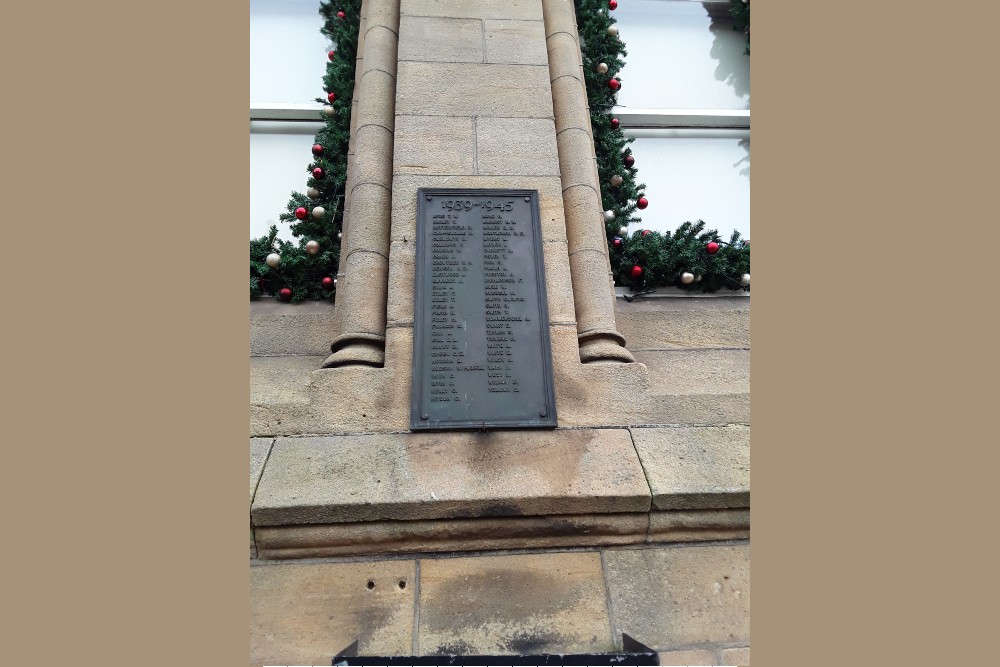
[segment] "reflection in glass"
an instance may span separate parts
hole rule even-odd
[[[648,208],[640,212],[642,228],[660,231],[673,231],[685,221],[705,220],[708,229],[716,229],[726,241],[735,228],[745,238],[750,238],[750,186],[749,177],[750,147],[749,132],[740,130],[634,130],[628,133],[637,138],[631,145],[639,180],[646,185],[645,194],[650,202]]]
[[[618,106],[637,108],[720,109],[749,109],[749,91],[750,73],[749,56],[745,54],[746,34],[733,30],[727,11],[728,3],[708,3],[672,0],[628,0],[619,3],[614,15],[627,50],[626,64],[620,76],[623,85],[618,97]],[[716,6],[710,15],[706,5]]]
[[[318,123],[302,122],[252,121],[250,126],[250,239],[266,235],[271,225],[277,225],[279,229],[278,237],[287,240],[294,240],[287,223],[278,222],[278,215],[284,212],[292,191],[305,192],[307,175],[306,170],[312,159],[311,148],[314,142],[314,135],[322,125]]]
[[[319,31],[323,23],[316,0],[250,0],[250,103],[307,103],[323,95],[322,78],[326,71],[327,53],[330,49],[330,43]]]

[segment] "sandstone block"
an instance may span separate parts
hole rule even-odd
[[[630,349],[636,350],[653,349],[687,349],[695,347],[727,347],[750,348],[750,301],[744,297],[684,297],[680,298],[658,298],[640,299],[630,303],[618,298],[616,305],[616,317],[620,331],[630,341]]]
[[[687,510],[653,511],[649,517],[649,543],[677,542],[690,542],[718,540],[748,539],[750,535],[750,509],[725,509],[723,510]]]
[[[352,209],[355,214],[367,211],[366,203],[359,200],[358,188],[376,184],[382,186],[381,199],[385,201],[391,184],[393,161],[393,132],[380,125],[364,125],[358,129],[355,139],[357,154],[354,163],[353,183],[351,192]],[[384,208],[388,210],[388,202]]]
[[[586,103],[586,92],[582,80],[574,77],[566,76],[555,79],[551,83],[553,93],[554,109],[557,131],[561,132],[568,128],[577,128],[581,130],[589,137],[591,132],[589,113]]]
[[[333,656],[358,639],[358,652],[363,655],[410,655],[412,651],[415,579],[415,562],[411,560],[361,563],[285,564],[254,565],[250,569],[250,665],[312,665],[329,664]]]
[[[306,405],[310,401],[309,384],[311,373],[321,367],[330,349],[327,342],[326,354],[313,356],[252,357],[250,361],[250,405],[286,405],[293,404]]]
[[[542,8],[539,0],[506,0],[502,3],[498,3],[493,0],[401,0],[400,14],[404,16],[424,16],[484,19],[501,19],[512,18],[530,20],[542,20]]]
[[[646,541],[648,517],[645,513],[616,513],[608,514],[497,517],[402,521],[389,521],[287,526],[268,526],[255,528],[255,536],[262,557],[275,559],[286,558],[303,558],[400,553],[469,551],[638,544]]]
[[[425,655],[466,654],[493,654],[592,653],[613,651],[600,556],[596,553],[561,553],[433,560],[421,560],[421,603],[418,632],[418,652]]]
[[[669,651],[659,653],[659,664],[663,666],[709,666],[718,664],[716,658],[715,652],[708,650],[685,650],[681,651]]]
[[[544,24],[540,21],[508,20],[485,20],[485,63],[531,64],[544,65],[548,63],[544,29]]]
[[[483,20],[475,19],[456,18],[435,16],[405,16],[400,17],[399,60],[408,61],[433,61],[482,63],[484,52]]]
[[[546,291],[549,319],[551,323],[575,323],[575,312],[572,281],[569,265],[566,242],[551,241],[542,244],[546,278]]]
[[[258,487],[252,510],[254,526],[468,517],[625,512],[643,512],[649,509],[649,490],[628,434],[623,430],[558,430],[550,432],[523,432],[515,431],[391,434],[277,439]],[[409,391],[395,399],[408,404]]]
[[[650,369],[652,384],[651,390],[658,394],[750,394],[750,350],[720,350],[695,348],[686,350],[654,351],[635,351],[635,357]]]
[[[394,117],[395,111],[392,103],[386,103],[386,99],[392,101],[396,87],[396,79],[391,74],[381,70],[366,70],[361,76],[362,87],[364,91],[363,100],[359,100],[359,106],[357,110],[358,120],[358,128],[370,125],[379,125],[390,130],[394,129]],[[363,97],[359,94],[359,98]]]
[[[397,67],[398,84],[396,90],[396,112],[400,114],[433,115],[440,114],[442,108],[447,108],[450,115],[473,116],[553,118],[552,101],[547,68],[542,66],[526,65],[454,63],[431,63],[403,61]]]
[[[273,443],[273,438],[250,438],[250,501],[252,502],[254,494],[266,461],[268,454]]]
[[[479,117],[476,126],[477,158],[478,174],[547,175],[559,176],[559,159],[557,150],[554,121],[550,118],[513,118]]]
[[[438,116],[413,116],[405,115],[396,117],[396,137],[393,162],[394,173],[435,174],[473,173],[474,167],[474,118]]]
[[[728,648],[721,651],[721,659],[720,665],[725,665],[743,667],[750,667],[750,647],[743,648]]]
[[[709,545],[630,550],[611,548],[605,552],[605,567],[608,579],[608,588],[619,632],[624,632],[646,645],[662,651],[674,647],[720,642],[749,642],[750,630],[750,548],[748,544],[732,546]]]
[[[250,356],[317,355],[328,353],[334,325],[334,305],[327,301],[310,301],[297,304],[281,303],[269,298],[250,301]]]
[[[653,507],[657,509],[707,509],[750,506],[750,427],[741,425],[722,427],[634,428],[630,430],[653,495]]]
[[[400,326],[413,326],[414,318],[415,251],[416,243],[409,241],[392,242],[390,248],[389,282],[387,306],[387,327]]]

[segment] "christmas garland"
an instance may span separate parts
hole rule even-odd
[[[628,225],[642,223],[635,211],[646,209],[645,185],[636,181],[637,169],[626,138],[611,113],[621,82],[616,78],[627,53],[609,10],[617,8],[617,0],[575,0],[586,82],[612,268],[616,284],[629,286],[633,292],[646,293],[659,286],[675,285],[685,289],[711,292],[722,288],[749,289],[749,241],[742,241],[738,232],[734,232],[729,242],[723,242],[715,230],[705,231],[705,222],[684,223],[673,234],[644,230],[628,233]],[[319,115],[325,125],[317,132],[308,169],[307,194],[293,192],[280,221],[287,222],[298,243],[277,239],[278,226],[272,226],[267,236],[250,240],[250,297],[255,298],[268,294],[285,301],[318,300],[335,297],[343,213],[361,0],[337,0],[320,4],[319,12],[325,21],[321,31],[336,47],[328,53],[327,71],[322,80],[327,97],[316,100],[325,105]],[[749,0],[730,0],[735,29],[747,31],[749,55]]]
[[[645,184],[638,182],[634,156],[628,146],[634,140],[625,136],[612,112],[621,83],[617,76],[624,65],[627,52],[611,13],[618,5],[618,0],[575,0],[577,22],[599,174],[606,230],[612,269],[616,284],[630,287],[633,292],[647,293],[660,286],[674,286],[693,291],[713,292],[723,288],[749,290],[750,241],[743,241],[735,230],[728,242],[723,241],[716,230],[706,230],[704,221],[684,222],[673,234],[637,229],[629,234],[629,226],[642,223],[636,211],[645,209],[649,203],[644,194]],[[744,19],[749,40],[749,2],[731,0],[735,30]]]
[[[350,131],[350,124],[360,18],[361,0],[335,0],[336,4],[321,2],[319,12],[325,21],[321,31],[335,46],[327,55],[328,61],[323,81],[326,97],[315,100],[325,105],[319,115],[325,125],[317,132],[312,150],[312,160],[308,166],[307,193],[292,192],[285,212],[278,217],[281,222],[291,223],[290,230],[299,243],[277,239],[278,226],[272,226],[268,235],[250,241],[250,298],[271,294],[285,301],[318,300],[333,297],[339,260]]]

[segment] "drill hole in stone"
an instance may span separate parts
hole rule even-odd
[[[375,582],[372,580],[367,581],[367,586],[368,590],[373,590],[375,586]]]
[[[406,588],[406,581],[404,580],[400,580],[398,584],[399,588],[402,590]]]

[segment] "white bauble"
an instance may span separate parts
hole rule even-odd
[[[307,195],[311,198],[318,198],[321,194],[319,190],[313,187],[309,187],[307,190]]]
[[[741,283],[744,286],[749,286],[750,284],[750,273],[742,274]]]
[[[275,253],[272,253],[267,256],[265,261],[268,266],[272,268],[276,268],[280,264],[281,258],[279,254]]]
[[[604,214],[604,220],[606,221],[610,221],[615,219],[615,214],[613,210],[605,210],[603,216]]]
[[[607,73],[609,70],[609,68],[607,64],[602,62],[598,64],[596,69],[598,73],[603,74]]]
[[[694,280],[694,275],[689,272],[685,272],[681,274],[681,282],[685,284],[691,284]]]
[[[607,30],[608,34],[617,37],[619,33],[617,26],[613,25],[609,26]]]
[[[324,105],[323,109],[323,113],[327,116],[330,117],[334,116],[335,112],[335,110],[333,106],[328,105]]]
[[[617,187],[623,184],[623,179],[620,175],[616,174],[611,177],[610,182],[612,186]]]
[[[314,255],[319,253],[320,247],[318,242],[314,240],[309,240],[306,244],[306,249],[309,254]]]
[[[619,230],[619,235],[623,237],[624,237],[628,235],[628,229],[626,226],[622,226]]]
[[[312,215],[314,219],[321,220],[325,216],[326,212],[324,208],[319,206],[312,209]]]

